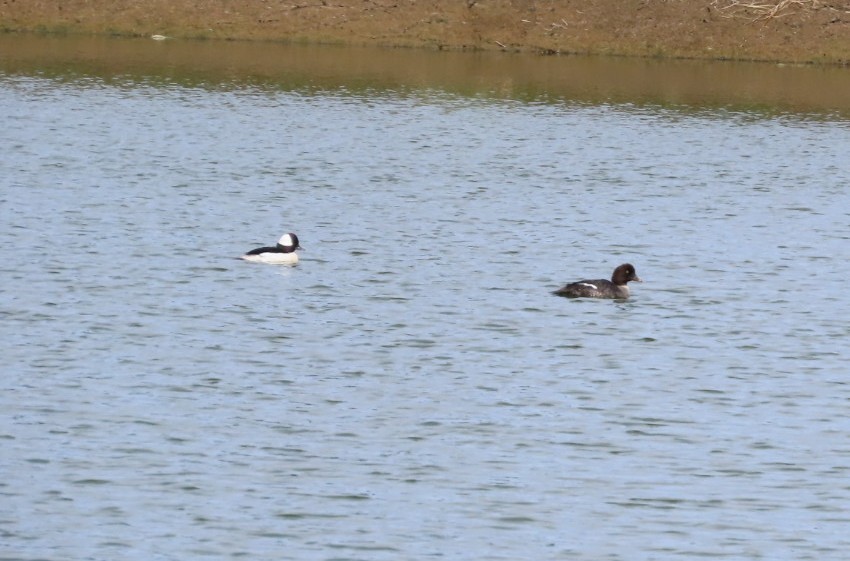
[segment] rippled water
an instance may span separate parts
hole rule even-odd
[[[4,364],[0,397],[0,556],[4,559],[428,559],[843,559],[849,546],[850,455],[846,277],[850,216],[847,120],[705,109],[472,98],[431,89],[360,92],[251,86],[189,87],[79,76],[69,80],[18,72],[1,76],[0,245],[4,257],[0,290],[0,347]],[[606,275],[628,260],[643,279],[627,302],[560,299],[549,293],[567,281]],[[296,231],[306,249],[298,267],[262,266],[233,259],[245,250],[274,242],[283,231]]]

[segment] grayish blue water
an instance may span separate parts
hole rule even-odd
[[[0,249],[3,259],[0,293],[0,560],[184,560],[189,559],[462,560],[844,559],[850,544],[850,450],[847,269],[850,232],[850,131],[844,119],[646,105],[554,102],[469,97],[427,88],[404,91],[303,90],[233,84],[210,88],[79,77],[69,80],[17,72],[0,75]],[[628,302],[567,300],[549,294],[566,281],[605,276],[628,260],[643,279]],[[305,249],[296,268],[243,263],[234,257],[287,231],[297,232]]]

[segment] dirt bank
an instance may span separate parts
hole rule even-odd
[[[251,0],[68,0],[0,0],[0,29],[7,31],[133,35],[163,35],[174,38],[194,38],[320,42],[457,49],[498,49],[555,53],[573,53],[850,64],[850,0],[823,2],[811,0],[770,0],[766,3],[743,5],[732,0]]]

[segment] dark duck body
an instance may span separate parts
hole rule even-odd
[[[589,298],[626,299],[631,295],[627,283],[631,281],[642,282],[640,278],[636,275],[636,271],[633,265],[627,263],[619,266],[614,270],[610,281],[605,279],[583,280],[570,283],[552,293],[559,296],[574,298],[584,297]]]

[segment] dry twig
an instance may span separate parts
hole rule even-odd
[[[819,0],[781,0],[777,2],[760,3],[744,2],[737,0],[713,0],[711,5],[719,11],[723,17],[746,17],[755,22],[782,17],[807,9],[815,10],[821,7]]]

